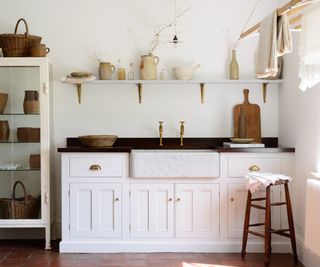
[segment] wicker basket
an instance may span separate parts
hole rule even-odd
[[[13,187],[12,198],[0,198],[0,219],[38,219],[39,213],[41,202],[41,195],[36,198],[32,196],[26,194],[26,189],[24,185],[21,181],[16,181]],[[15,198],[15,191],[18,184],[22,186],[24,193],[24,197],[20,198]]]
[[[33,35],[29,35],[29,32],[27,23],[25,19],[21,18],[22,19],[19,19],[15,27],[15,31],[14,34],[0,34],[0,48],[2,48],[5,57],[26,57],[30,56],[30,50],[31,46],[36,44],[40,44],[42,38],[38,36]],[[18,26],[21,21],[23,21],[25,25],[26,31],[24,34],[17,34]]]

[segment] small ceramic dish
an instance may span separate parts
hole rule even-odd
[[[72,72],[71,75],[71,77],[76,78],[87,78],[93,75],[92,73],[88,72]]]
[[[245,143],[243,144],[247,143],[250,143],[254,141],[254,138],[230,138],[230,140],[234,143]]]

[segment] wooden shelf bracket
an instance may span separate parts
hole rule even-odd
[[[263,102],[266,103],[267,91],[267,89],[268,83],[264,83],[262,84],[263,94]]]
[[[142,83],[138,83],[137,86],[138,84],[138,90],[139,104],[143,103],[142,102]]]
[[[201,100],[201,104],[205,103],[204,102],[205,92],[205,83],[200,83],[200,88]]]

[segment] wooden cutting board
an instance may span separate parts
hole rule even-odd
[[[242,109],[242,124],[245,123],[246,131],[246,138],[254,138],[256,142],[261,143],[261,126],[260,109],[259,105],[255,104],[251,104],[249,101],[249,89],[244,89],[243,92],[244,96],[244,100],[243,104],[239,104],[235,106],[233,110],[234,128],[234,137],[245,137],[243,136],[239,136],[239,120],[241,111]],[[245,114],[244,116],[243,118],[243,114]]]

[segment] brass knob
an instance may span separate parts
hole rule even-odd
[[[249,167],[249,171],[259,171],[262,169],[257,165],[251,165],[253,166]]]
[[[179,199],[178,197],[176,201],[178,202],[181,201],[180,197]]]
[[[96,165],[91,165],[89,169],[92,171],[97,171],[101,170],[101,166],[99,165],[94,164]]]
[[[115,201],[119,201],[119,198],[115,198]]]
[[[229,200],[232,202],[234,202],[234,198],[233,197]]]
[[[169,203],[170,202],[174,200],[171,198],[168,199]]]

